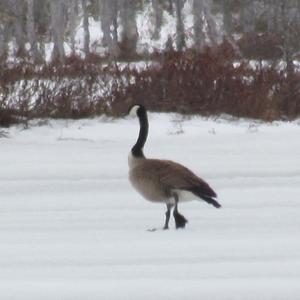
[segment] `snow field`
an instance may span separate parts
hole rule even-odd
[[[207,180],[218,193],[222,209],[217,210],[200,201],[184,203],[179,206],[180,211],[189,221],[186,229],[175,231],[173,219],[169,231],[147,232],[148,228],[163,226],[165,206],[148,202],[133,190],[127,179],[127,155],[138,134],[138,121],[134,119],[111,120],[101,119],[74,121],[49,121],[47,125],[33,126],[28,131],[16,126],[9,129],[9,138],[1,138],[0,173],[0,299],[232,299],[300,299],[300,243],[299,239],[300,221],[300,154],[299,127],[298,122],[265,124],[248,121],[232,121],[195,118],[182,121],[183,134],[177,134],[173,122],[181,118],[177,115],[150,114],[150,132],[144,153],[149,157],[168,158],[182,163]]]

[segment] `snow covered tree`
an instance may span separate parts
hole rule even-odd
[[[193,3],[193,8],[194,28],[194,39],[196,48],[200,50],[203,48],[205,42],[204,25],[204,8],[203,1],[205,0],[194,0]]]
[[[136,4],[137,4],[135,0],[124,0],[120,1],[122,5],[120,9],[120,15],[122,27],[121,44],[121,51],[123,56],[129,57],[135,54],[136,52],[137,43],[138,37],[138,33],[136,19]]]
[[[0,63],[5,61],[7,56],[8,48],[7,50],[8,46],[6,40],[6,35],[7,37],[5,24],[0,24]]]
[[[226,33],[231,34],[233,30],[233,2],[232,0],[228,0],[226,1],[222,1],[222,6],[221,10],[223,17],[223,23],[224,29]]]
[[[64,43],[64,20],[64,5],[63,0],[51,0],[50,3],[51,25],[51,29],[53,41],[54,45],[52,55],[52,59],[60,61],[62,64],[64,61],[65,56]]]
[[[73,55],[75,52],[75,31],[77,23],[76,21],[77,17],[78,9],[78,4],[77,0],[69,0],[68,5],[68,17],[69,23],[68,21],[69,29],[70,41],[70,45]]]
[[[159,37],[159,36],[163,22],[163,4],[161,0],[153,0],[151,1],[154,14],[154,26],[153,39],[158,39]]]
[[[26,51],[25,48],[25,37],[26,35],[24,29],[25,28],[24,23],[24,17],[23,12],[25,11],[24,6],[24,1],[20,0],[13,0],[12,9],[13,9],[14,17],[14,34],[16,46],[16,55],[19,56],[23,57],[24,56]]]
[[[182,13],[182,9],[184,5],[185,0],[174,0],[174,4],[176,16],[176,44],[177,50],[181,51],[185,46],[185,34],[184,23]]]
[[[87,0],[82,0],[83,19],[83,23],[84,39],[84,52],[86,56],[88,56],[90,52],[89,43],[90,45],[90,40],[89,23],[89,19],[88,21],[89,16],[87,8]]]
[[[30,55],[35,63],[39,63],[43,60],[38,50],[37,41],[36,31],[35,27],[34,10],[34,0],[27,0],[27,20],[26,25],[27,31],[27,35],[30,46]]]
[[[103,46],[108,47],[108,51],[111,57],[116,57],[119,55],[118,36],[118,25],[117,21],[119,9],[118,0],[99,0],[100,17],[101,27],[103,34],[103,38],[102,42]]]
[[[241,24],[243,32],[247,33],[250,32],[254,32],[255,30],[255,18],[256,16],[254,7],[255,5],[255,1],[249,0],[243,0],[245,1],[241,1],[241,8],[240,12]]]
[[[174,19],[176,26],[176,35],[170,37],[169,42],[175,40],[176,49],[183,50],[186,46],[187,37],[186,22],[183,12],[184,6],[191,9],[193,20],[194,45],[197,49],[201,49],[207,43],[213,47],[219,43],[223,33],[233,36],[235,32],[241,36],[267,34],[283,39],[282,51],[287,62],[292,65],[293,56],[300,51],[300,0],[294,0],[172,0],[42,0],[0,0],[0,57],[4,61],[9,53],[39,63],[45,61],[45,47],[53,44],[52,59],[64,62],[66,43],[70,47],[72,54],[76,53],[75,44],[76,29],[82,23],[83,35],[83,51],[87,56],[90,52],[90,18],[94,18],[99,23],[99,31],[102,30],[103,38],[99,41],[106,49],[109,56],[115,58],[120,56],[127,57],[133,57],[136,53],[139,40],[137,22],[138,11],[151,7],[152,13],[146,22],[153,28],[152,39],[159,39],[162,26],[168,19],[164,20],[164,11],[168,12]],[[223,20],[223,28],[220,28],[220,22],[215,21],[219,18]],[[13,51],[9,51],[9,45],[13,45]]]

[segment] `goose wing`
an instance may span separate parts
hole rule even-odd
[[[162,186],[164,186],[171,190],[173,189],[190,191],[191,192],[199,197],[204,198],[202,197],[214,198],[218,196],[211,187],[202,179],[196,175],[190,170],[180,164],[167,160],[162,160],[148,159],[147,162],[148,166],[147,168],[150,173],[156,176],[156,180],[158,180]]]

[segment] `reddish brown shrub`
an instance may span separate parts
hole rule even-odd
[[[37,67],[29,63],[2,68],[0,72],[0,126],[6,126],[13,122],[39,117],[68,118],[80,118],[103,114],[115,116],[123,115],[132,103],[144,103],[151,111],[169,111],[187,114],[200,114],[206,116],[212,115],[229,114],[234,116],[256,118],[270,121],[278,119],[293,119],[300,116],[300,74],[295,71],[287,73],[284,69],[279,72],[273,64],[267,67],[251,67],[248,61],[239,59],[235,64],[236,55],[229,43],[224,43],[217,48],[212,49],[208,48],[200,53],[191,49],[181,52],[155,53],[152,58],[156,58],[141,71],[129,65],[120,67],[116,64],[110,64],[98,56],[92,55],[85,60],[75,56],[69,57],[64,65],[53,63]]]
[[[269,33],[260,33],[262,34],[254,33],[246,33],[239,39],[237,43],[244,57],[251,59],[273,59],[271,60],[283,58],[283,51],[284,41],[282,37],[277,34]]]
[[[299,106],[300,93],[299,84],[299,73],[294,73],[287,77],[285,72],[279,72],[272,66],[265,68],[251,68],[246,61],[240,63],[239,67],[234,67],[231,59],[217,51],[205,50],[202,54],[192,50],[182,52],[174,52],[165,54],[159,66],[149,68],[141,72],[131,74],[134,78],[133,83],[126,86],[121,86],[113,93],[112,111],[117,114],[130,103],[143,103],[153,110],[160,111],[172,111],[189,114],[214,115],[219,115],[224,113],[239,117],[257,118],[269,121],[282,118],[294,118],[300,115]]]

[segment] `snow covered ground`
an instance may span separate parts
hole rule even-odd
[[[242,121],[238,122],[196,118],[178,122],[179,117],[175,115],[151,114],[149,139],[145,151],[148,156],[173,159],[182,163],[207,180],[218,193],[223,208],[218,210],[202,202],[196,201],[182,204],[179,209],[189,221],[186,230],[175,230],[173,220],[169,231],[147,232],[148,228],[163,226],[165,207],[146,201],[132,189],[127,179],[127,154],[137,135],[138,124],[136,119],[109,120],[101,119],[74,121],[51,121],[47,124],[24,130],[20,127],[12,127],[8,132],[9,138],[0,138],[0,299],[44,300],[51,299],[129,299],[244,299],[300,299],[300,122],[265,124]]]

